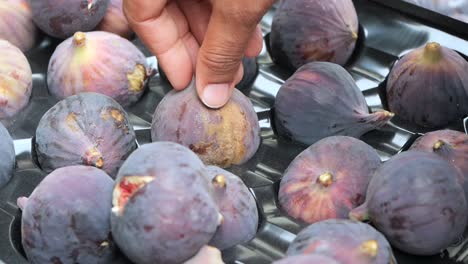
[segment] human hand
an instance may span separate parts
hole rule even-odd
[[[129,23],[132,28],[152,53],[156,55],[160,64],[174,88],[180,90],[188,86],[195,73],[197,91],[201,100],[209,107],[218,108],[224,105],[229,99],[236,84],[242,79],[243,73],[241,62],[243,56],[254,57],[260,53],[263,44],[262,35],[258,23],[269,7],[273,4],[274,0],[124,0],[123,8]]]

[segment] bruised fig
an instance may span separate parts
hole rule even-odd
[[[5,0],[0,2],[0,38],[8,41],[17,47],[22,51],[25,52],[31,49],[35,43],[38,31],[32,19],[32,14],[27,0]]]
[[[35,148],[39,164],[44,171],[50,172],[58,168],[73,165],[84,165],[93,166],[103,170],[114,178],[119,168],[125,160],[136,147],[136,137],[127,115],[120,105],[109,97],[95,93],[83,93],[65,99],[59,102],[48,111],[41,119],[36,131]]]
[[[128,106],[138,101],[144,91],[149,76],[151,71],[142,52],[128,40],[111,33],[98,31],[85,33],[79,31],[59,45],[52,56],[49,63],[47,79],[48,87],[51,94],[60,100],[72,95],[82,92],[97,92],[111,97],[123,106]]]
[[[431,255],[439,253],[457,240],[463,233],[468,218],[467,203],[464,192],[457,179],[459,173],[453,165],[432,153],[409,151],[397,155],[382,165],[375,173],[369,185],[365,203],[350,213],[350,218],[358,220],[370,220],[375,227],[384,234],[389,241],[397,248],[408,253],[418,255]]]
[[[287,255],[290,256],[309,254],[317,254],[333,258],[338,262],[342,264],[397,264],[390,245],[384,236],[368,224],[360,223],[360,222],[341,219],[330,219],[313,224],[302,230],[290,245],[287,251]]]
[[[310,145],[324,138],[336,135],[349,136],[358,138],[367,132],[382,127],[393,117],[392,113],[385,111],[370,113],[364,97],[349,73],[339,65],[327,62],[312,62],[303,66],[291,77],[285,82],[278,92],[275,103],[275,118],[276,130],[280,135],[305,144]]]
[[[198,155],[208,165],[215,165],[221,167],[227,167],[244,163],[252,157],[258,149],[260,141],[258,118],[250,100],[235,88],[233,92],[232,97],[226,105],[219,109],[209,109],[199,100],[193,83],[189,88],[179,91],[170,91],[158,105],[154,114],[152,124],[152,141],[173,141],[188,147]]]
[[[0,163],[0,188],[2,188],[11,178],[13,174],[13,171],[15,167],[15,153],[14,144],[12,139],[7,129],[0,123],[0,158],[1,156]]]
[[[69,37],[78,31],[90,31],[95,28],[105,15],[110,0],[88,0],[84,1],[68,0],[28,0],[33,14],[33,19],[37,26],[50,36],[58,38],[64,39]]]
[[[306,223],[313,223],[332,218],[341,218],[346,219],[351,210],[364,202],[368,184],[375,170],[380,166],[381,162],[379,155],[373,148],[358,139],[342,136],[334,136],[319,141],[304,151],[290,164],[281,181],[278,199],[281,207],[286,211],[289,216]]]
[[[460,120],[468,114],[468,75],[466,74],[468,70],[468,62],[460,55],[456,52],[437,43],[433,42],[423,47],[413,50],[396,63],[389,76],[386,89],[389,109],[402,119],[420,126],[435,128],[445,126],[455,121]]]
[[[103,19],[98,26],[97,30],[110,32],[121,36],[121,37],[129,39],[133,33],[123,12],[123,0],[110,0],[110,2],[106,13]]]
[[[358,19],[355,8],[351,0],[287,0],[281,2],[279,7],[274,15],[270,37],[270,48],[273,59],[279,63],[294,69],[296,69],[309,62],[316,61],[328,61],[343,65],[348,61],[354,50],[358,36]]]

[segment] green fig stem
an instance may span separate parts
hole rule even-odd
[[[323,174],[322,174],[318,177],[317,182],[324,187],[328,187],[332,185],[333,183],[333,175],[331,173],[327,172]]]
[[[351,34],[352,34],[352,38],[353,40],[357,40],[358,38],[358,34],[357,33],[353,31]]]
[[[429,43],[425,46],[423,56],[424,60],[430,63],[435,63],[439,62],[442,56],[440,43],[432,42],[430,43]]]
[[[82,32],[76,32],[73,37],[73,41],[76,46],[80,46],[84,45],[84,44],[86,41],[86,34]]]
[[[370,240],[363,242],[360,247],[361,252],[370,257],[374,258],[378,255],[379,247],[378,241],[374,240]]]
[[[215,176],[212,180],[212,183],[214,187],[223,189],[226,188],[226,180],[225,176],[220,174],[220,175]]]
[[[437,151],[441,149],[446,143],[444,141],[440,140],[439,140],[434,144],[433,149],[435,151]]]
[[[370,221],[370,216],[366,205],[364,204],[354,209],[348,215],[351,220],[359,221],[363,222],[364,221]]]

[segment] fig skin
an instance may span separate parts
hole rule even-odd
[[[30,50],[35,44],[38,33],[38,31],[32,19],[32,12],[26,0],[8,0],[0,2],[0,23],[2,26],[0,29],[0,39],[4,39],[19,48],[23,52]]]
[[[134,152],[121,167],[117,178],[113,196],[113,211],[111,221],[113,237],[126,256],[134,262],[140,264],[160,263],[169,264],[181,263],[193,257],[212,238],[221,219],[218,209],[209,191],[209,184],[203,163],[194,153],[184,146],[171,142],[158,142],[144,145]]]
[[[291,256],[309,254],[317,254],[333,258],[338,262],[342,264],[397,264],[389,243],[383,235],[369,225],[355,221],[340,219],[331,219],[312,224],[299,232],[294,240],[290,245],[287,251],[287,255]]]
[[[28,0],[30,6],[32,11],[34,21],[39,28],[47,34],[53,37],[63,39],[70,37],[76,32],[81,31],[91,31],[97,26],[104,16],[107,10],[109,0],[90,0],[86,1],[66,0]]]
[[[31,68],[27,59],[21,51],[21,50],[16,47],[7,41],[3,40],[0,40],[0,120],[6,122],[11,119],[25,108],[28,104],[31,96],[32,88],[32,73]]]
[[[123,12],[123,0],[110,0],[108,8],[106,13],[104,17],[98,26],[96,30],[103,31],[113,33],[119,35],[124,38],[129,39],[132,37],[133,33]]]
[[[47,176],[35,189],[27,201],[23,210],[21,227],[22,233],[22,244],[29,261],[34,264],[55,263],[61,263],[65,264],[74,263],[100,264],[111,263],[116,253],[116,249],[111,238],[110,220],[113,180],[102,171],[96,168],[84,166],[73,166],[58,169]]]
[[[468,70],[468,62],[456,52],[437,43],[433,42],[423,47],[413,50],[396,63],[390,73],[387,84],[386,90],[389,109],[402,119],[420,126],[432,128],[436,128],[448,125],[453,122],[460,120],[468,114],[468,76],[466,73]]]
[[[58,168],[73,165],[83,165],[94,166],[103,170],[113,177],[125,160],[137,147],[135,133],[131,125],[127,114],[120,105],[109,97],[95,93],[81,93],[61,101],[51,108],[41,119],[36,131],[35,148],[41,169],[48,172]]]
[[[375,227],[383,233],[393,246],[405,252],[416,255],[431,255],[439,253],[457,240],[463,233],[468,217],[466,200],[462,186],[457,182],[458,172],[455,167],[435,154],[416,151],[408,151],[395,156],[382,165],[376,172],[369,185],[365,204],[350,212],[350,218],[358,220],[370,220]]]
[[[271,264],[341,264],[331,258],[317,254],[309,254],[307,255],[300,255],[287,257],[283,259],[274,262]]]
[[[213,196],[223,218],[222,224],[218,228],[215,234],[211,240],[210,245],[214,246],[221,250],[225,250],[238,244],[242,244],[247,242],[254,238],[258,227],[258,223],[259,219],[257,206],[254,198],[245,184],[239,177],[227,171],[215,166],[209,166],[206,168],[209,181],[211,182],[213,191]]]
[[[51,57],[48,68],[47,80],[49,92],[55,97],[60,100],[72,95],[82,92],[94,92],[104,94],[112,98],[125,107],[137,102],[142,95],[151,72],[146,62],[146,58],[140,50],[129,41],[119,36],[108,32],[97,31],[88,33],[79,32],[59,45]]]
[[[13,175],[14,170],[15,166],[15,160],[16,160],[13,140],[10,135],[7,129],[0,123],[0,158],[1,156],[0,163],[0,189],[6,185]]]
[[[370,131],[384,126],[394,115],[386,111],[370,113],[364,97],[349,73],[339,65],[327,62],[312,62],[303,66],[283,84],[278,93],[275,102],[275,121],[276,129],[279,135],[310,146],[321,139],[331,136],[348,136],[357,138]]]
[[[200,157],[206,165],[215,165],[224,168],[234,165],[239,165],[249,160],[256,152],[260,144],[260,131],[257,115],[249,99],[236,89],[234,89],[231,98],[225,106],[219,109],[211,109],[206,107],[198,97],[193,82],[189,87],[181,91],[171,91],[164,97],[155,110],[152,123],[152,141],[172,141],[188,147]]]
[[[348,61],[354,50],[358,36],[359,23],[355,8],[351,0],[290,0],[281,2],[273,18],[270,40],[271,54],[274,60],[292,69],[297,69],[303,65],[313,61],[327,61],[343,65]]]
[[[350,211],[364,202],[368,184],[374,172],[382,163],[376,150],[358,139],[342,136],[336,136],[323,139],[306,149],[294,159],[285,172],[281,181],[278,198],[280,206],[291,217],[304,223],[313,223],[328,219],[342,218],[347,219]]]

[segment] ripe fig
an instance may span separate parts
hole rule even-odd
[[[297,156],[284,173],[280,186],[278,199],[281,207],[290,216],[305,223],[313,223],[328,219],[337,218],[347,219],[350,211],[364,202],[366,190],[372,175],[381,163],[378,153],[371,147],[358,139],[342,136],[335,136],[320,140]]]
[[[343,65],[348,61],[354,50],[358,36],[358,19],[355,8],[351,0],[287,0],[281,2],[279,7],[274,15],[270,37],[270,49],[274,60],[293,69],[297,69],[308,62],[317,61],[328,61]]]
[[[173,141],[188,147],[198,155],[208,165],[216,165],[222,167],[227,167],[244,163],[252,157],[258,149],[260,141],[258,118],[250,100],[235,88],[229,102],[223,107],[219,109],[209,109],[199,100],[193,83],[191,86],[181,91],[170,91],[158,105],[154,114],[152,124],[152,141]]]
[[[157,142],[144,145],[130,155],[119,171],[113,195],[113,211],[111,219],[113,237],[123,252],[135,263],[143,264],[166,263],[164,264],[181,263],[196,255],[199,250],[211,240],[221,220],[221,216],[215,203],[209,191],[210,187],[203,163],[194,153],[184,146],[170,142]]]
[[[466,73],[468,70],[468,62],[456,52],[437,43],[432,42],[423,47],[413,50],[396,63],[389,76],[386,89],[389,109],[397,115],[403,120],[422,126],[433,128],[445,126],[452,122],[460,120],[468,114],[468,76]]]
[[[119,35],[124,38],[130,39],[133,33],[123,12],[123,0],[110,0],[108,8],[106,13],[104,17],[96,29],[100,31],[105,31],[113,33]]]
[[[39,164],[44,171],[49,172],[57,168],[73,165],[83,165],[94,166],[105,171],[113,177],[125,160],[136,147],[136,137],[127,115],[120,105],[109,97],[95,93],[83,93],[67,98],[59,102],[48,111],[41,119],[36,131],[35,148]]]
[[[22,244],[28,259],[32,264],[57,263],[85,263],[90,264],[111,263],[116,253],[116,249],[111,239],[110,216],[111,209],[113,180],[101,170],[92,167],[82,166],[72,166],[58,169],[47,176],[35,189],[27,201],[23,210],[21,227],[22,235]]]
[[[369,185],[365,203],[350,213],[350,218],[360,220],[370,220],[377,229],[381,231],[396,248],[414,255],[428,255],[437,254],[457,240],[463,233],[468,218],[467,203],[463,190],[457,179],[459,173],[453,165],[432,153],[409,151],[395,156],[382,165],[376,172]]]
[[[9,120],[26,107],[30,99],[32,88],[32,73],[31,68],[27,59],[21,51],[6,40],[0,40],[0,120]]]
[[[1,156],[0,163],[0,189],[5,186],[7,182],[11,179],[15,165],[15,153],[14,144],[12,139],[7,129],[0,123],[0,158]]]
[[[302,230],[290,245],[287,251],[288,256],[308,254],[317,254],[333,258],[338,262],[342,264],[397,264],[390,245],[384,236],[368,224],[360,223],[360,222],[341,219],[330,219],[313,224]]]
[[[306,255],[300,255],[287,257],[283,259],[274,262],[271,264],[340,264],[340,263],[329,257],[316,254],[310,254]]]
[[[257,77],[259,69],[258,66],[256,58],[252,58],[244,57],[242,61],[244,72],[243,78],[242,79],[236,86],[237,89],[241,91],[244,95],[248,96],[252,89],[252,87]]]
[[[50,59],[47,78],[48,88],[51,94],[60,100],[72,95],[82,92],[97,92],[111,97],[123,106],[128,106],[136,102],[144,92],[145,86],[151,71],[142,52],[128,40],[111,33],[99,31],[84,33],[79,31],[59,45]]]
[[[275,118],[276,130],[280,135],[305,144],[310,145],[324,138],[336,135],[349,136],[358,138],[367,132],[384,126],[394,115],[386,111],[376,112],[370,114],[364,97],[349,73],[339,65],[327,62],[312,62],[303,66],[291,77],[285,82],[278,92],[275,103]]]
[[[7,0],[0,2],[0,39],[3,39],[11,43],[17,47],[22,51],[25,52],[31,49],[35,43],[38,31],[32,19],[32,13],[27,0]]]
[[[65,0],[28,0],[33,14],[33,19],[37,26],[50,36],[58,38],[64,39],[69,37],[78,31],[91,31],[96,27],[105,15],[110,0],[89,0],[85,1]]]
[[[210,241],[210,245],[214,246],[222,250],[250,241],[255,236],[258,226],[259,217],[256,202],[249,190],[242,180],[237,176],[218,167],[212,166],[207,166],[207,172],[208,178],[212,184],[213,192],[213,196],[223,218],[222,224],[218,228],[214,236]]]

